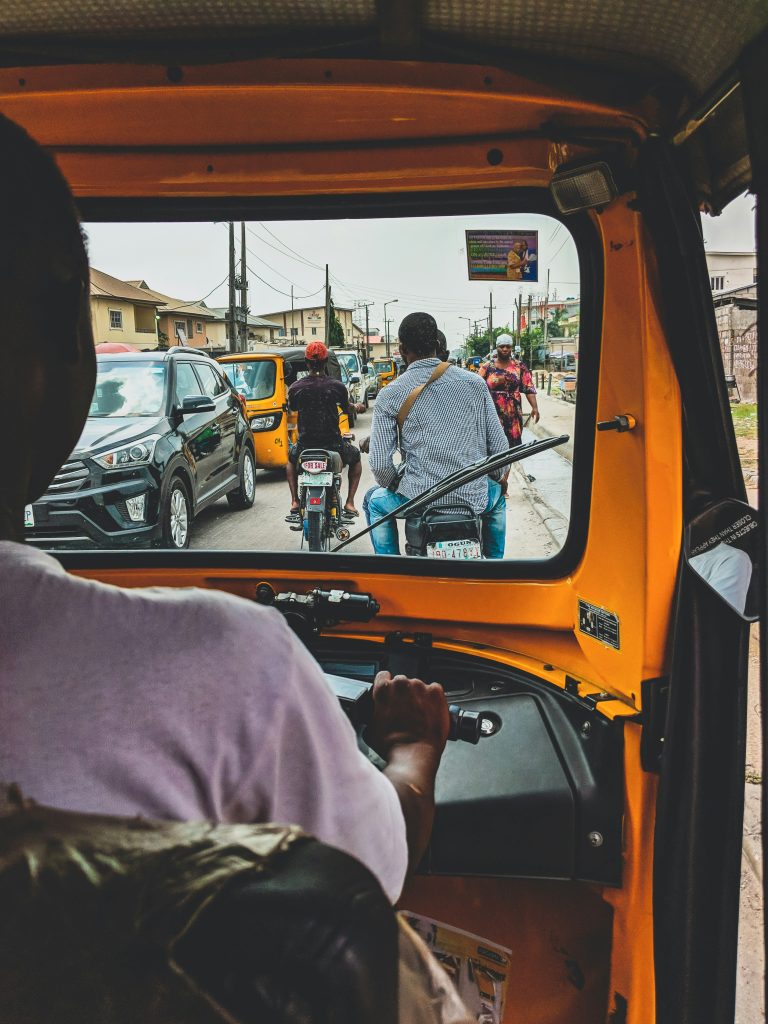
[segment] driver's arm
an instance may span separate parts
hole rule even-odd
[[[423,857],[431,834],[435,807],[434,789],[436,774],[449,732],[449,713],[444,691],[438,683],[426,684],[420,680],[398,675],[393,678],[389,672],[383,671],[377,674],[373,689],[374,719],[366,734],[366,740],[387,762],[384,774],[396,789],[405,820],[409,870],[414,871]]]

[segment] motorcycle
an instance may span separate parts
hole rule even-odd
[[[405,520],[406,555],[452,560],[479,559],[483,557],[482,518],[466,503],[457,501],[452,504],[435,504],[438,500],[463,485],[503,467],[567,442],[568,434],[530,442],[489,457],[454,473],[439,481],[426,491],[397,508],[372,525],[342,540],[332,551],[338,552],[348,544],[370,533],[375,527],[395,518]]]
[[[329,550],[332,537],[345,542],[350,536],[350,530],[342,524],[342,504],[341,497],[342,461],[339,452],[323,449],[304,449],[298,461],[298,482],[302,524],[296,529],[301,529],[310,551],[317,552]]]

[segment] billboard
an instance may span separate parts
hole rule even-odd
[[[469,281],[501,281],[538,282],[537,264],[538,250],[538,232],[534,230],[466,230],[466,247]]]

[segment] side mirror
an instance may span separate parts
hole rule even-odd
[[[350,383],[353,384],[358,384],[361,382],[361,378],[358,374],[354,374],[350,376]]]
[[[362,371],[363,375],[368,375],[370,371],[370,368],[368,364],[364,364],[362,367]]]
[[[761,526],[759,513],[743,502],[733,499],[726,499],[714,503],[696,516],[686,527],[684,541],[684,554],[688,567],[735,612],[745,621],[752,622],[759,620],[758,544]]]
[[[215,412],[215,404],[211,398],[201,395],[195,396],[187,396],[183,399],[180,411],[182,415],[186,415],[205,412]]]

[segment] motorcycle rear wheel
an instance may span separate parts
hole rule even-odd
[[[307,511],[307,534],[308,546],[310,551],[321,551],[324,549],[323,544],[323,528],[324,512],[318,511]]]

